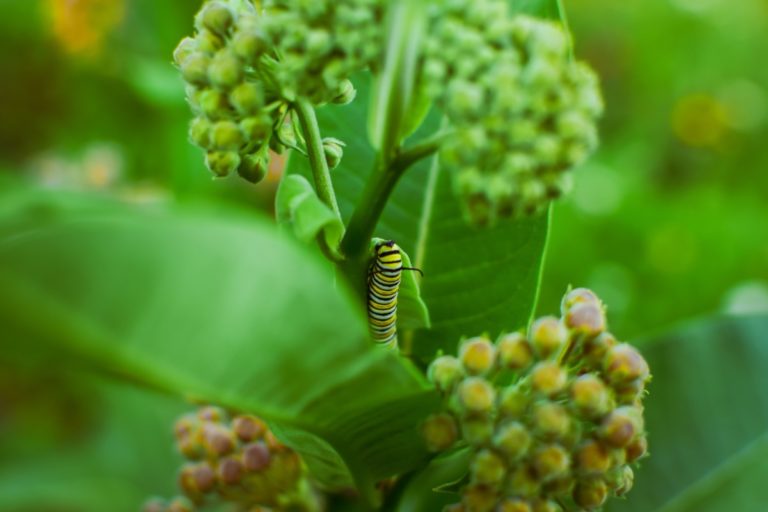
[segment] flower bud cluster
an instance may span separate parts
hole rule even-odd
[[[154,499],[145,504],[144,512],[179,512],[194,511],[195,507],[218,501],[235,503],[248,507],[273,507],[279,510],[295,501],[306,500],[309,492],[306,470],[298,454],[279,442],[262,420],[250,415],[240,415],[230,418],[221,408],[206,406],[193,413],[185,415],[177,420],[174,429],[178,451],[188,460],[179,471],[178,482],[184,496],[167,503],[162,500]]]
[[[187,84],[187,98],[195,115],[189,130],[190,140],[206,152],[206,165],[215,176],[223,177],[235,172],[248,181],[257,183],[267,175],[269,162],[269,148],[282,151],[283,145],[278,133],[285,123],[287,107],[279,102],[279,92],[270,79],[265,62],[269,57],[270,46],[263,32],[264,16],[249,2],[233,0],[216,0],[205,3],[196,17],[194,37],[185,37],[174,51],[174,60]]]
[[[462,441],[472,450],[468,483],[462,488],[462,501],[448,508],[452,511],[554,511],[595,510],[602,506],[609,496],[622,496],[632,488],[633,476],[631,465],[647,453],[642,402],[650,375],[647,363],[637,350],[629,344],[619,342],[607,331],[603,306],[595,294],[585,288],[568,292],[563,300],[562,317],[542,317],[533,322],[526,334],[515,332],[503,334],[494,342],[484,336],[467,339],[460,344],[458,357],[443,355],[432,361],[427,376],[445,398],[445,410],[429,417],[421,427],[428,448],[435,452],[447,450]]]
[[[558,24],[521,15],[511,16],[507,0],[451,0],[432,7],[429,32],[424,52],[422,81],[427,92],[445,112],[454,131],[440,149],[440,160],[452,174],[455,188],[471,221],[480,225],[492,223],[498,218],[538,212],[568,188],[571,169],[585,159],[597,145],[596,119],[602,112],[602,103],[596,77],[585,64],[571,61],[568,35]]]
[[[329,102],[344,104],[354,100],[355,90],[348,78],[354,73],[376,65],[381,56],[383,45],[383,26],[384,10],[387,3],[382,0],[317,0],[309,2],[305,0],[268,0],[264,2],[267,14],[264,29],[279,56],[274,75],[287,98],[306,97],[316,104]]]

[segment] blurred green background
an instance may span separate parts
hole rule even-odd
[[[768,66],[768,3],[764,0],[664,0],[657,2],[617,2],[609,0],[566,0],[578,56],[591,62],[602,78],[607,110],[601,128],[603,144],[595,157],[577,171],[573,194],[556,204],[539,305],[540,314],[554,313],[566,285],[590,286],[607,302],[612,329],[625,339],[660,331],[682,320],[715,312],[743,313],[768,312]],[[177,42],[191,31],[197,0],[0,0],[0,173],[48,187],[90,191],[150,205],[174,202],[204,203],[210,208],[256,208],[270,211],[279,173],[275,168],[267,181],[253,188],[238,180],[212,181],[198,149],[187,142],[186,128],[190,115],[183,98],[183,84],[171,64],[171,54]],[[144,488],[170,493],[174,465],[168,422],[184,405],[158,396],[156,409],[137,399],[133,390],[69,379],[65,369],[44,369],[49,376],[41,383],[38,372],[17,365],[0,368],[0,459],[18,457],[89,437],[108,443],[111,467],[135,468],[137,459],[145,460],[145,471],[140,473]],[[131,430],[130,439],[121,439],[111,421],[134,422],[130,404],[148,420]],[[114,395],[127,396],[118,416],[103,414]],[[23,444],[11,433],[25,431]],[[110,477],[120,481],[120,470]]]

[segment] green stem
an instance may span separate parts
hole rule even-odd
[[[299,99],[293,105],[299,119],[306,142],[306,146],[317,194],[324,203],[329,206],[339,220],[341,220],[341,216],[334,191],[329,169],[326,161],[322,143],[322,139],[314,108],[307,99]]]
[[[361,260],[365,253],[375,228],[392,191],[404,172],[417,162],[435,153],[446,136],[448,132],[439,133],[407,149],[400,151],[387,166],[378,160],[372,175],[366,184],[361,198],[353,214],[346,232],[341,244],[342,251],[349,260]]]

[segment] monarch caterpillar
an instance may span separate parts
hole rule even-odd
[[[400,247],[393,240],[377,242],[374,247],[374,255],[368,273],[368,293],[367,308],[370,334],[375,342],[393,348],[397,346],[396,316],[398,293],[401,281],[401,274],[403,270],[414,270],[422,273],[420,269],[409,267],[403,267],[403,261]]]

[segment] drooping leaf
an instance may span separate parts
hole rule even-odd
[[[375,232],[375,236],[395,240],[411,257],[412,264],[423,271],[424,277],[420,279],[421,296],[429,309],[432,328],[415,330],[409,335],[401,336],[401,348],[411,344],[413,355],[423,359],[429,359],[439,350],[454,351],[460,337],[488,332],[493,336],[506,329],[517,329],[527,324],[534,306],[548,227],[547,216],[542,216],[501,223],[490,229],[475,229],[465,222],[448,177],[433,160],[422,162],[407,172],[395,189]],[[372,165],[374,152],[359,128],[365,124],[367,99],[366,76],[356,82],[358,99],[342,109],[319,109],[318,114],[324,136],[334,136],[347,143],[344,160],[332,175],[342,215],[348,219],[358,201]],[[308,175],[306,164],[300,159],[290,159],[289,172]],[[435,130],[439,116],[431,116],[415,138]]]
[[[306,431],[327,443],[312,443],[308,450],[334,449],[314,456],[332,462],[327,476],[354,474],[357,484],[369,490],[374,480],[419,466],[427,457],[415,427],[437,400],[420,375],[393,355],[376,350],[368,341],[365,321],[341,285],[336,287],[331,271],[259,218],[229,214],[216,217],[188,212],[161,211],[148,213],[113,205],[97,207],[85,197],[78,198],[83,208],[55,206],[58,201],[32,194],[25,200],[15,200],[13,191],[0,192],[3,204],[16,204],[16,208],[4,208],[0,220],[0,340],[23,340],[23,350],[52,352],[65,364],[77,364],[185,396],[251,412],[283,426]]]
[[[768,477],[768,316],[748,317],[718,317],[689,324],[647,341],[642,347],[653,374],[649,395],[645,401],[650,456],[636,473],[634,488],[625,500],[613,500],[605,509],[611,512],[678,512],[763,511],[768,500],[768,489],[765,484]]]
[[[290,175],[283,178],[279,186],[275,200],[277,221],[291,230],[300,241],[311,242],[321,235],[324,239],[325,245],[334,255],[339,256],[337,251],[344,229],[343,225],[328,206],[322,202],[306,178],[299,175]]]

